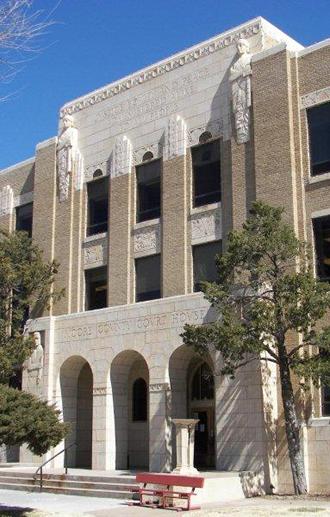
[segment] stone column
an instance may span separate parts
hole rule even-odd
[[[171,469],[172,453],[171,442],[170,409],[171,393],[169,383],[164,381],[163,383],[149,384],[149,391],[150,395],[149,400],[149,470],[153,472],[169,472]]]
[[[93,424],[92,447],[92,468],[96,470],[115,470],[116,467],[115,462],[116,453],[115,446],[115,437],[114,420],[111,418],[113,405],[111,392],[109,388],[105,386],[98,386],[93,388]]]
[[[176,459],[177,463],[176,467],[173,471],[174,474],[189,475],[195,475],[199,473],[194,466],[194,447],[195,427],[199,420],[197,419],[173,419],[172,421],[176,427]]]

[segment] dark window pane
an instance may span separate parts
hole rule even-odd
[[[140,378],[133,383],[133,394],[132,398],[133,412],[133,421],[147,421],[147,385],[144,379]]]
[[[325,416],[330,416],[330,386],[324,386],[322,390],[322,415]]]
[[[160,175],[161,167],[161,160],[153,160],[155,161],[138,166],[136,170],[137,184],[137,217],[136,215],[137,222],[139,222],[160,217],[161,197]]]
[[[152,256],[136,259],[136,300],[137,302],[160,298],[161,296],[160,280],[161,270],[160,255],[154,255]]]
[[[201,400],[206,399],[210,400],[214,398],[214,379],[213,374],[210,368],[207,363],[204,363],[200,366],[199,366],[194,375],[192,382],[192,400]]]
[[[88,217],[87,236],[96,234],[106,232],[108,228],[108,178],[106,177],[89,183],[87,187],[88,191]]]
[[[311,163],[312,175],[316,175],[330,172],[330,102],[307,109],[309,131]]]
[[[212,282],[217,281],[217,272],[216,265],[215,261],[216,255],[221,254],[222,248],[221,241],[217,241],[199,245],[193,246],[193,260],[194,282],[194,291],[200,291],[200,283],[203,281],[207,281]]]
[[[318,218],[313,220],[314,234],[315,245],[316,259],[316,266],[317,274],[320,280],[330,280],[330,216]]]
[[[92,310],[107,307],[107,267],[102,267],[85,271],[86,293],[86,310]]]
[[[221,201],[221,186],[220,163],[220,146],[219,141],[215,141],[201,145],[192,149],[193,181],[194,192],[193,201],[194,206],[199,206],[216,202]]]
[[[28,233],[29,237],[33,236],[32,235],[33,210],[33,205],[34,204],[30,203],[25,205],[17,207],[16,210],[16,230],[19,231],[24,231]]]

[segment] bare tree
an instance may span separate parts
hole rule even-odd
[[[44,10],[33,10],[33,0],[0,0],[0,83],[11,81],[21,67],[23,62],[27,60],[31,55],[40,51],[40,37],[46,34],[48,28],[54,23],[50,18],[52,11],[46,14]]]

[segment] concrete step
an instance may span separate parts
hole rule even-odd
[[[55,479],[52,477],[43,478],[43,485],[49,487],[54,487],[90,489],[97,489],[124,492],[130,492],[132,488],[138,488],[138,485],[132,484],[118,483],[120,482],[113,483],[82,481],[67,479]],[[5,483],[10,484],[20,484],[40,487],[39,477],[36,481],[33,477],[14,477],[7,475],[9,476],[1,476],[0,481],[0,485]]]
[[[94,476],[69,474],[56,474],[44,472],[43,477],[44,479],[61,480],[88,482],[95,483],[93,482],[108,483],[116,483],[128,485],[136,485],[135,476],[130,476],[126,475],[122,476]],[[3,477],[24,478],[33,479],[34,473],[30,472],[12,471],[8,470],[2,471],[0,469],[0,482]],[[40,472],[37,477],[40,478]]]
[[[113,490],[93,488],[81,488],[77,487],[75,488],[71,487],[55,486],[49,486],[46,483],[43,487],[42,492],[70,495],[94,497],[114,498],[127,500],[132,498],[132,493],[128,491]],[[25,483],[7,483],[0,481],[0,489],[22,490],[32,492],[39,492],[39,486],[37,485]]]

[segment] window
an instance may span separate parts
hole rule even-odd
[[[330,172],[330,102],[307,109],[307,113],[309,130],[310,147],[311,169],[311,173],[313,176]]]
[[[160,180],[161,164],[161,160],[156,160],[142,164],[136,168],[137,188],[137,211],[136,218],[137,222],[140,222],[160,217],[161,209],[161,185]]]
[[[136,300],[137,302],[160,298],[161,296],[160,279],[161,269],[160,254],[141,258],[135,260],[136,274]]]
[[[207,363],[202,363],[198,368],[195,373],[193,377],[192,383],[191,396],[192,400],[201,400],[205,399],[209,400],[214,398],[214,380],[212,372],[210,368]]]
[[[86,310],[92,310],[107,307],[107,267],[101,267],[95,269],[85,270],[86,296]]]
[[[316,271],[318,276],[320,280],[330,280],[330,216],[325,216],[317,219],[313,219],[314,237],[315,244],[316,262]]]
[[[146,381],[142,378],[137,378],[133,384],[132,403],[132,417],[133,421],[147,421],[147,385]]]
[[[217,241],[209,243],[193,246],[193,260],[194,282],[194,291],[196,292],[201,290],[201,282],[206,281],[213,282],[217,280],[217,272],[216,265],[215,261],[216,255],[221,254],[222,248],[221,241]]]
[[[99,179],[89,183],[87,187],[88,197],[88,215],[87,236],[96,234],[106,232],[108,228],[108,177]]]
[[[217,202],[221,200],[220,150],[220,144],[218,140],[212,142],[208,142],[202,145],[192,148],[193,185],[193,205],[196,207]]]
[[[27,232],[29,237],[32,237],[32,233],[33,211],[33,205],[34,204],[30,203],[25,205],[17,207],[16,210],[16,230],[19,231],[23,231]]]
[[[326,386],[322,388],[322,416],[330,416],[330,386]]]

